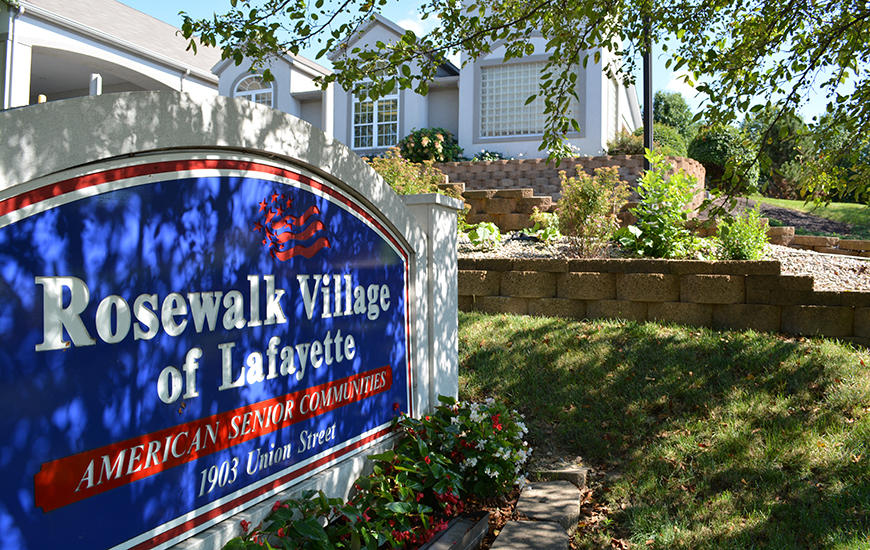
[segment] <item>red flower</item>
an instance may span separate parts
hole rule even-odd
[[[242,527],[243,532],[247,533],[248,529],[249,530],[251,523],[245,520],[241,520],[240,523],[241,529]]]
[[[393,409],[394,411],[398,411],[400,407],[400,405],[398,402],[394,402],[393,405]]]
[[[282,527],[277,530],[277,535],[279,538],[283,538],[285,535],[285,533],[283,527]]]
[[[278,510],[278,509],[282,507],[282,505],[280,501],[276,501],[273,505],[272,508],[272,512],[274,512]]]
[[[426,464],[430,464],[431,462],[431,460],[429,456],[425,456],[427,457],[424,457],[424,461]]]

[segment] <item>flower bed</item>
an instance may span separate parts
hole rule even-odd
[[[308,491],[298,498],[275,503],[271,514],[256,528],[242,521],[244,535],[232,540],[225,546],[226,550],[263,548],[301,549],[386,548],[417,548],[446,528],[449,520],[464,511],[469,502],[482,503],[492,499],[502,499],[518,484],[524,483],[522,469],[531,451],[524,439],[527,430],[518,413],[490,399],[483,403],[458,402],[442,397],[442,404],[430,415],[417,419],[404,415],[397,418],[396,429],[400,434],[394,450],[368,457],[372,460],[371,473],[358,479],[354,486],[355,492],[347,502],[328,498],[321,492]]]

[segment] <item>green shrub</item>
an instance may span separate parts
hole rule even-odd
[[[701,128],[688,146],[688,156],[700,162],[705,168],[707,186],[738,195],[748,194],[756,190],[758,182],[758,167],[754,150],[738,129],[730,126],[715,125]]]
[[[444,175],[431,161],[425,161],[421,163],[415,163],[403,157],[397,148],[389,148],[382,157],[363,158],[391,187],[399,195],[430,193],[439,193],[463,201],[461,194],[454,190],[442,190],[437,185],[445,180]],[[466,226],[465,221],[466,211],[462,210],[457,217],[459,231]]]
[[[471,157],[470,161],[488,161],[505,160],[509,160],[513,157],[509,157],[497,151],[482,150]]]
[[[642,136],[638,136],[630,133],[624,130],[620,130],[613,138],[607,142],[607,155],[630,155],[643,154],[644,149]]]
[[[501,243],[502,237],[500,230],[493,222],[482,222],[471,226],[467,234],[472,244],[477,247],[485,249],[491,249]]]
[[[527,235],[532,236],[549,245],[559,241],[563,236],[559,228],[559,219],[556,213],[538,211],[538,207],[534,207],[530,219],[534,224],[532,228],[524,229],[522,232]]]
[[[641,255],[662,258],[676,258],[692,256],[697,248],[697,239],[684,227],[689,214],[686,206],[692,198],[696,182],[694,178],[685,174],[683,169],[667,177],[672,167],[661,154],[648,153],[647,158],[651,164],[651,169],[646,171],[638,181],[637,193],[641,196],[638,206],[630,210],[637,218],[637,223],[621,230],[617,236],[620,243],[628,249]]]
[[[397,148],[389,148],[383,157],[363,158],[399,195],[440,192],[438,184],[444,181],[444,174],[430,162],[414,162],[403,156]]]
[[[694,136],[695,128],[692,120],[694,115],[680,92],[668,92],[659,90],[655,93],[653,104],[653,118],[655,123],[660,123],[676,129],[685,140],[689,140]]]
[[[594,176],[588,176],[578,165],[576,177],[567,178],[564,171],[559,171],[562,196],[557,205],[557,214],[561,232],[568,237],[573,248],[582,256],[591,256],[599,254],[607,245],[612,236],[619,226],[618,213],[629,195],[628,185],[619,179],[617,167],[600,168],[595,170]]]
[[[452,133],[442,128],[425,128],[414,130],[399,142],[398,147],[403,157],[414,162],[432,161],[437,162],[449,162],[461,160],[463,151]]]
[[[518,484],[524,484],[523,467],[532,451],[524,440],[527,430],[520,413],[490,398],[481,403],[469,402],[457,402],[448,397],[439,397],[442,403],[431,416],[418,420],[403,418],[404,425],[413,427],[414,433],[430,433],[431,440],[430,447],[451,458],[455,466],[461,473],[462,485],[466,492],[483,498],[504,497]]]
[[[667,125],[659,123],[654,123],[653,128],[653,134],[654,150],[666,156],[672,156],[687,157],[687,145],[685,140],[677,129]],[[634,135],[640,137],[642,143],[643,131],[642,127],[635,130]]]
[[[685,140],[676,129],[656,122],[653,129],[653,136],[654,150],[666,156],[687,156],[687,146]],[[622,154],[627,155],[635,155],[644,154],[643,128],[638,128],[631,134],[625,131],[618,132],[614,139],[607,142],[607,154],[612,155]]]
[[[768,225],[766,221],[761,218],[760,210],[757,205],[755,208],[721,222],[718,229],[718,238],[720,245],[720,258],[728,260],[759,260],[764,254],[768,242],[767,235]]]

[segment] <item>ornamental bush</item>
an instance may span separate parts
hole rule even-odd
[[[685,139],[676,128],[660,123],[654,123],[653,128],[653,134],[654,150],[666,156],[676,156],[685,157],[687,154],[687,144]],[[643,131],[642,127],[635,130],[634,135],[640,137],[642,144]],[[643,153],[642,149],[639,153]]]
[[[764,254],[768,242],[767,235],[768,225],[767,221],[761,218],[760,209],[757,205],[755,209],[747,210],[742,214],[721,221],[718,230],[718,237],[720,248],[719,254],[720,258],[728,260],[760,260]]]
[[[687,156],[687,146],[685,140],[675,128],[655,122],[653,129],[653,136],[654,150],[666,156]],[[643,127],[637,129],[631,134],[625,131],[618,132],[614,139],[607,142],[607,154],[612,155],[622,154],[629,155],[644,154]]]
[[[363,158],[392,188],[395,192],[402,195],[409,194],[440,192],[437,185],[444,181],[444,174],[430,162],[415,162],[407,158],[396,148],[389,148],[382,157]]]
[[[700,162],[705,167],[707,187],[712,187],[736,195],[746,195],[756,190],[758,183],[758,168],[755,151],[737,128],[723,125],[714,125],[701,128],[688,146],[688,156]]]
[[[668,176],[673,166],[660,154],[648,153],[646,158],[650,161],[651,169],[646,171],[638,181],[637,193],[641,196],[638,205],[630,210],[637,218],[636,224],[623,229],[617,236],[620,243],[629,250],[643,256],[662,258],[676,258],[687,257],[693,254],[697,247],[694,236],[684,227],[689,214],[686,206],[692,198],[696,180],[681,170]]]
[[[438,162],[449,162],[461,160],[463,151],[452,133],[442,128],[425,128],[414,130],[400,141],[398,146],[402,156],[413,162],[433,161]]]
[[[508,160],[513,159],[499,152],[486,150],[484,149],[477,153],[472,156],[470,160],[473,161],[485,161]]]
[[[454,190],[442,190],[437,185],[444,181],[444,174],[430,161],[416,163],[404,158],[397,148],[389,148],[382,157],[363,158],[391,187],[396,193],[401,195],[425,193],[440,193],[463,201],[461,194]],[[458,228],[464,227],[466,211],[458,212]]]
[[[628,185],[619,179],[617,167],[597,168],[593,176],[589,176],[577,166],[577,176],[567,178],[564,171],[560,171],[561,189],[562,196],[557,205],[557,214],[562,234],[568,237],[573,248],[582,256],[593,256],[598,254],[604,249],[619,226],[618,214],[629,194]]]
[[[533,207],[533,211],[530,216],[530,220],[534,224],[532,228],[527,228],[521,231],[525,234],[534,237],[545,244],[549,245],[554,244],[562,239],[563,236],[560,230],[558,214],[554,212],[541,212],[537,207]]]
[[[494,248],[502,242],[502,235],[497,225],[491,222],[482,222],[468,227],[467,235],[472,245],[484,250],[488,250]]]
[[[435,449],[449,457],[461,475],[463,488],[469,493],[479,497],[503,497],[519,483],[524,484],[523,468],[532,451],[524,439],[528,431],[519,413],[490,398],[481,403],[469,402],[457,402],[451,398],[441,396],[442,403],[433,415],[416,420],[403,417],[403,425],[412,427],[415,433],[425,433],[431,436],[430,448]]]

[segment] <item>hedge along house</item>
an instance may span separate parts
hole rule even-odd
[[[545,117],[542,99],[525,106],[526,99],[536,91],[546,56],[542,53],[504,63],[504,46],[497,45],[488,56],[466,63],[461,69],[448,62],[440,67],[427,95],[423,96],[409,90],[399,90],[376,101],[360,100],[337,86],[330,101],[328,89],[321,97],[307,83],[308,75],[319,70],[325,75],[328,70],[298,56],[281,56],[268,67],[276,76],[274,83],[264,83],[260,77],[228,63],[217,65],[221,94],[270,102],[273,107],[299,116],[329,133],[328,112],[332,112],[332,135],[361,156],[382,153],[416,128],[441,127],[453,132],[468,156],[485,149],[517,157],[538,158],[546,155],[539,150]],[[602,68],[612,54],[604,52],[601,63],[590,62],[586,69],[578,68],[578,100],[574,108],[582,132],[569,134],[568,141],[580,155],[597,155],[603,153],[607,142],[621,129],[632,131],[642,124],[635,88],[607,78]],[[334,61],[358,48],[374,47],[377,42],[392,43],[405,33],[404,29],[383,16],[375,15],[328,57]],[[244,84],[257,83],[263,95],[249,95]],[[545,52],[545,38],[534,40],[537,52]]]

